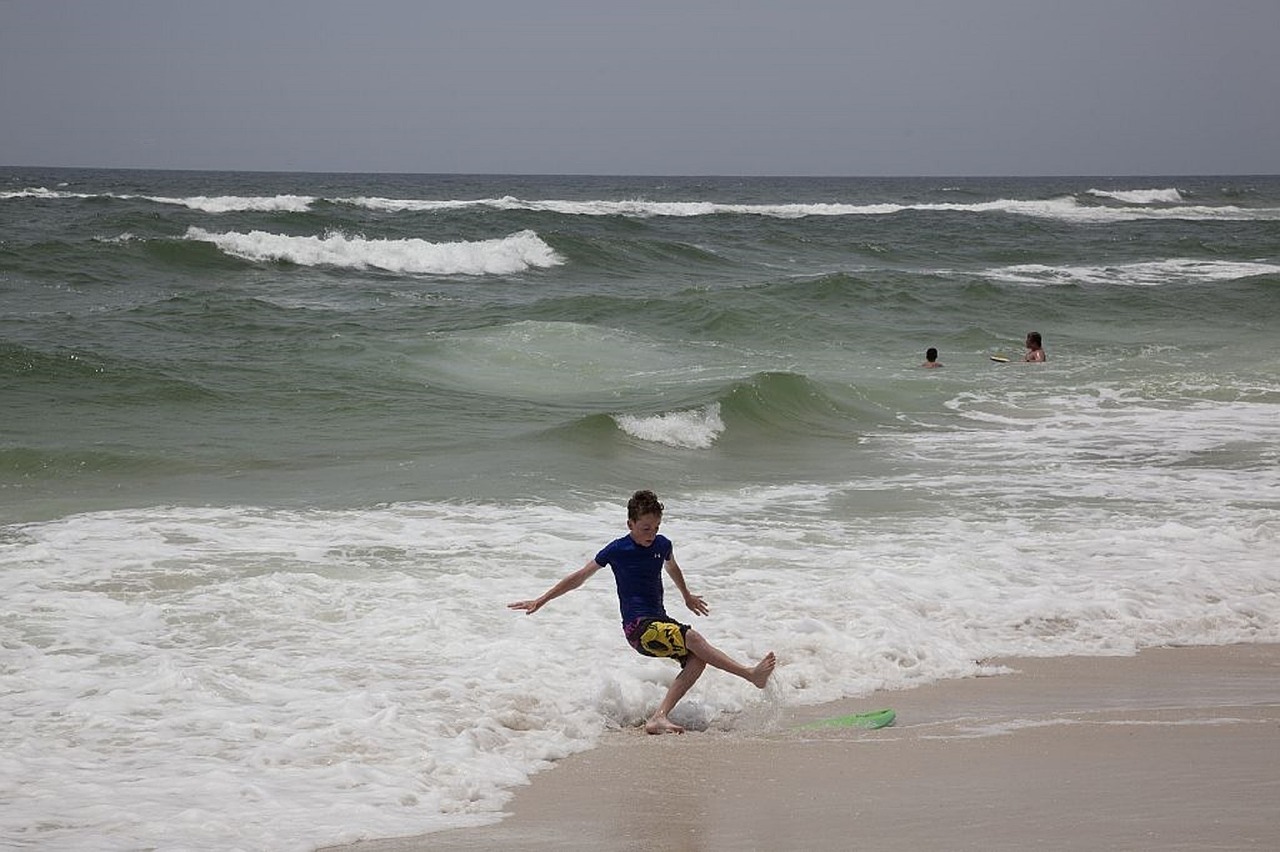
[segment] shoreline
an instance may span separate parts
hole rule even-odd
[[[332,852],[449,852],[453,850],[727,850],[948,849],[1280,849],[1280,768],[1280,643],[1148,649],[1127,657],[1016,658],[991,661],[1012,669],[1012,673],[942,682],[818,706],[788,708],[768,730],[705,731],[653,737],[636,728],[610,733],[594,749],[571,756],[518,790],[497,824],[325,848]],[[883,708],[897,710],[895,725],[876,731],[849,729],[796,730],[796,726],[826,717]]]

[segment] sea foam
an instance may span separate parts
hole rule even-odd
[[[605,728],[636,725],[660,698],[676,668],[633,654],[622,639],[611,580],[604,574],[530,618],[504,605],[537,594],[625,529],[617,502],[568,506],[525,500],[509,503],[400,504],[342,511],[163,507],[94,513],[9,528],[0,544],[1,631],[12,665],[0,669],[0,792],[11,804],[0,813],[0,837],[44,848],[88,849],[161,846],[301,850],[368,837],[411,834],[494,819],[512,787],[561,757],[591,746]],[[1236,417],[1199,421],[1136,402],[1116,411],[1114,398],[1063,394],[1052,415],[1004,427],[1000,412],[1026,403],[974,396],[955,401],[977,431],[880,438],[883,447],[953,459],[926,484],[981,513],[862,517],[844,508],[852,495],[920,487],[909,470],[831,486],[794,484],[666,495],[669,533],[693,590],[710,600],[715,617],[703,628],[722,650],[744,661],[774,649],[783,662],[768,691],[711,671],[678,709],[681,724],[731,728],[775,717],[780,708],[977,673],[984,656],[1022,654],[1125,653],[1149,644],[1276,641],[1274,523],[1263,502],[1274,487],[1271,469],[1226,472],[1181,464],[1213,446]],[[1273,442],[1276,431],[1269,407],[1241,407],[1255,440]],[[1055,471],[1052,501],[1014,487],[1031,469]],[[1064,473],[1090,449],[1106,455],[1078,473]],[[710,410],[688,417],[697,433]]]
[[[96,197],[91,194],[75,193],[62,190],[50,190],[44,187],[31,187],[20,190],[13,190],[0,192],[0,200],[29,199],[49,200],[70,199],[86,199]]]
[[[212,243],[225,253],[252,261],[283,261],[305,266],[329,266],[360,269],[371,268],[411,274],[460,275],[514,274],[533,268],[546,268],[563,264],[563,259],[534,232],[526,230],[501,238],[481,241],[435,243],[419,239],[372,239],[335,232],[323,237],[286,235],[261,231],[216,233],[192,226],[186,231],[185,239]]]
[[[704,449],[709,448],[726,428],[720,416],[720,403],[714,403],[703,408],[669,412],[653,416],[617,415],[614,419],[620,429],[635,438],[681,448]]]
[[[1131,204],[1181,203],[1184,199],[1182,194],[1177,188],[1166,188],[1164,189],[1149,189],[1110,191],[1095,189],[1090,189],[1087,194],[1097,197],[1110,199]]]
[[[268,212],[305,212],[316,201],[316,197],[281,194],[273,196],[253,197],[231,196],[196,196],[181,198],[146,196],[147,200],[158,203],[178,205],[205,212],[220,213],[249,211]]]
[[[1047,199],[1002,199],[970,203],[849,203],[827,202],[771,204],[767,203],[726,203],[710,201],[658,201],[639,199],[615,200],[529,200],[509,197],[468,200],[425,200],[366,197],[336,199],[340,202],[381,211],[437,211],[474,207],[504,211],[517,210],[553,213],[570,216],[645,218],[669,217],[674,218],[739,215],[787,219],[814,217],[885,216],[913,211],[927,213],[1007,214],[1085,223],[1133,221],[1148,218],[1238,221],[1251,219],[1268,220],[1280,219],[1280,208],[1249,209],[1231,205],[1209,206],[1150,207],[1145,205],[1182,198],[1176,189],[1111,193],[1119,200],[1130,199],[1133,208],[1082,204],[1073,195]]]
[[[1260,262],[1203,260],[1188,258],[1171,258],[1166,260],[1110,265],[1053,266],[1041,264],[1021,264],[987,270],[984,274],[993,280],[1010,283],[1040,285],[1063,284],[1114,285],[1121,286],[1158,286],[1178,284],[1212,283],[1266,275],[1280,274],[1280,265]]]
[[[382,212],[445,212],[471,208],[488,210],[544,212],[567,216],[643,218],[684,218],[739,215],[786,219],[815,217],[890,216],[906,212],[980,214],[1004,214],[1090,224],[1160,219],[1202,221],[1280,221],[1280,207],[1249,208],[1232,205],[1190,205],[1177,188],[1115,191],[1092,189],[1082,194],[1126,205],[1084,204],[1071,195],[1042,199],[1003,198],[973,203],[888,202],[866,203],[819,202],[793,203],[731,203],[703,200],[658,201],[643,199],[524,199],[512,196],[472,199],[425,199],[364,196],[326,198],[285,194],[269,196],[199,196],[177,197],[110,194],[92,195],[36,188],[0,193],[0,199],[83,199],[100,197],[127,200],[140,198],[159,204],[177,205],[209,213],[254,212],[299,212],[312,209],[320,200]]]

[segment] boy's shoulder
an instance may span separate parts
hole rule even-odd
[[[655,536],[653,544],[647,547],[638,543],[628,534],[613,540],[600,549],[599,554],[604,556],[656,551],[665,555],[670,553],[673,547],[670,539],[660,533]],[[608,564],[598,560],[598,564]]]
[[[616,547],[620,547],[638,549],[645,549],[645,547],[634,540],[630,534],[619,537],[609,542],[605,547],[605,549]],[[653,544],[649,547],[670,546],[672,541],[665,535],[659,533],[655,535]]]
[[[624,535],[610,541],[601,548],[602,551],[607,551],[626,546],[630,543],[634,546],[634,542],[629,535]]]

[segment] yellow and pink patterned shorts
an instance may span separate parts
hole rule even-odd
[[[691,626],[660,618],[640,618],[624,625],[624,633],[628,641],[636,651],[645,656],[673,658],[684,664],[689,654],[684,637]]]

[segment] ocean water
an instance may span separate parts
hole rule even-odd
[[[635,655],[622,639],[608,573],[528,618],[504,605],[537,595],[625,530],[625,500],[636,487],[656,489],[687,580],[713,610],[693,623],[726,652],[748,661],[774,649],[781,665],[766,691],[709,670],[674,716],[696,730],[772,731],[786,708],[980,673],[994,655],[1128,654],[1148,645],[1280,642],[1280,177],[977,179],[739,179],[277,174],[0,169],[0,590],[0,846],[39,849],[295,849],[493,821],[515,784],[652,711],[676,667]],[[992,363],[992,354],[1019,358],[1027,330],[1044,334],[1047,364]],[[944,369],[920,368],[927,346],[938,347]]]

